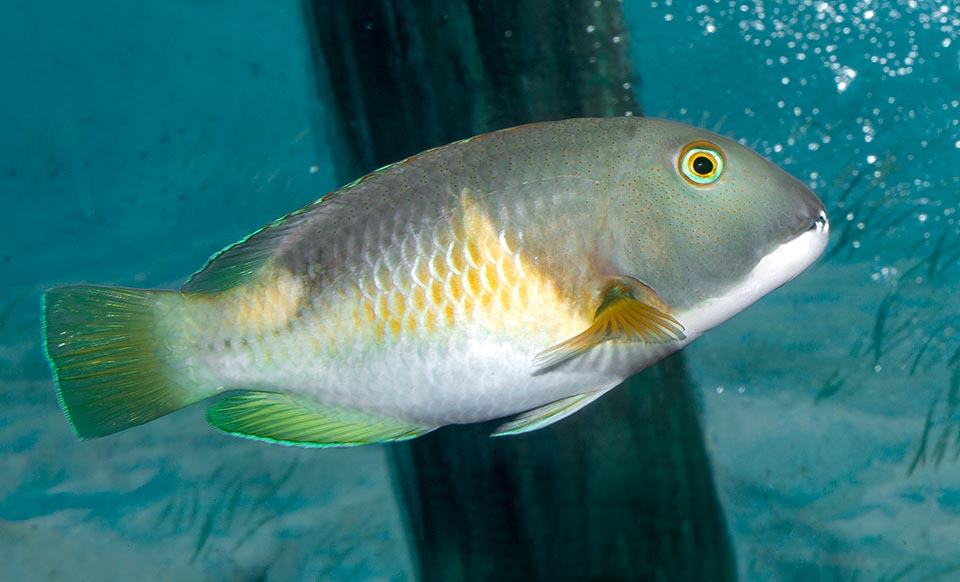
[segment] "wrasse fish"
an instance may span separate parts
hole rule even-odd
[[[207,422],[226,433],[290,445],[337,446],[409,439],[449,424],[470,423],[516,415],[493,434],[508,435],[539,429],[577,412],[635,373],[659,361],[799,274],[822,253],[829,235],[823,203],[807,187],[743,145],[697,128],[650,118],[626,117],[541,123],[493,132],[434,149],[382,168],[270,224],[216,254],[177,291],[74,285],[50,289],[43,298],[43,339],[63,410],[79,438],[100,437],[141,424],[222,393],[207,411]]]

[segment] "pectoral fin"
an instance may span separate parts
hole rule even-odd
[[[234,394],[223,399],[207,410],[207,419],[210,425],[229,434],[288,445],[312,447],[361,445],[377,442],[405,440],[426,434],[435,428],[416,425],[405,421],[375,416],[336,407],[322,406],[312,401],[281,393],[252,391]]]
[[[526,412],[518,416],[513,420],[502,425],[490,436],[494,437],[516,435],[536,430],[546,427],[575,413],[593,402],[618,384],[618,382],[593,391],[565,398]]]
[[[536,355],[533,362],[534,366],[539,369],[551,367],[579,355],[608,340],[617,340],[650,343],[668,343],[684,339],[683,326],[668,313],[669,307],[651,288],[634,279],[622,277],[613,280],[605,287],[601,302],[595,314],[593,323],[583,332],[551,347]]]

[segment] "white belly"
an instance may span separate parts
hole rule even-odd
[[[564,398],[616,384],[676,350],[676,345],[655,346],[609,342],[582,356],[546,370],[537,370],[532,363],[536,353],[544,348],[542,338],[526,342],[484,340],[463,338],[446,342],[394,344],[391,348],[369,349],[359,345],[343,350],[331,361],[322,362],[311,355],[306,342],[292,338],[271,342],[247,352],[214,352],[193,358],[190,366],[206,368],[211,381],[227,389],[252,389],[282,391],[308,396],[322,405],[331,405],[401,419],[428,426],[479,422],[517,414]]]

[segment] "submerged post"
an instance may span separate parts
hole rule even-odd
[[[736,580],[733,554],[714,487],[696,409],[693,386],[678,355],[633,378],[580,413],[546,429],[514,437],[488,439],[496,423],[447,428],[389,448],[421,580]],[[619,2],[482,0],[353,2],[304,1],[314,40],[321,86],[336,108],[346,180],[422,150],[475,134],[528,122],[584,116],[641,114],[630,85],[634,81]]]

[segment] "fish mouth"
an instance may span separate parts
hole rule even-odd
[[[829,222],[823,203],[812,191],[800,184],[796,183],[797,188],[790,189],[793,195],[799,198],[799,203],[785,224],[781,223],[782,235],[778,238],[781,245],[809,232],[817,233],[820,237],[826,239],[829,233]]]
[[[817,217],[810,226],[809,230],[813,230],[822,231],[828,234],[829,228],[829,222],[827,218],[825,210],[821,209]]]
[[[790,242],[804,235],[810,235],[811,242],[819,243],[824,249],[829,239],[829,221],[824,209],[821,207],[807,214],[798,220],[797,227],[793,229],[782,239],[781,246]],[[822,247],[819,252],[812,258],[811,263],[822,253],[823,249]],[[781,249],[779,247],[772,252],[776,252]],[[814,216],[811,221],[810,215]]]

